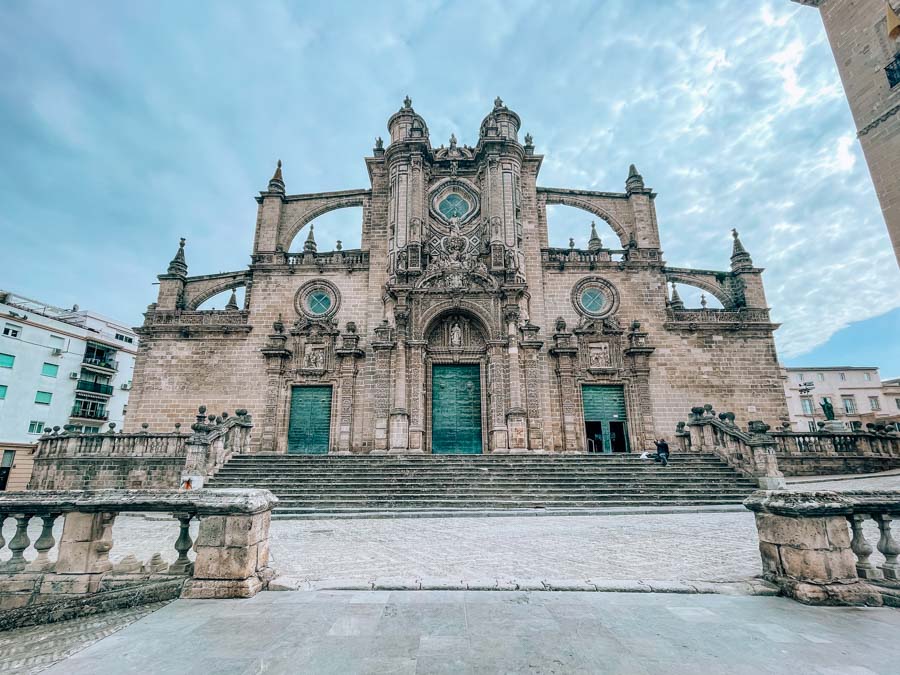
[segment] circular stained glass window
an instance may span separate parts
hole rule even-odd
[[[319,315],[327,313],[332,304],[332,299],[329,294],[321,290],[317,290],[311,293],[310,293],[307,299],[307,307],[312,314]]]
[[[464,199],[455,193],[451,193],[441,201],[438,207],[441,213],[448,219],[455,218],[462,218],[470,209],[469,203]]]
[[[600,314],[606,303],[606,299],[604,295],[599,289],[592,287],[587,287],[582,293],[580,298],[581,304],[585,311],[592,314]]]

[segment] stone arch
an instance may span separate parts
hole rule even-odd
[[[204,303],[219,294],[227,291],[239,288],[246,288],[247,284],[247,280],[242,277],[237,279],[232,279],[209,285],[204,284],[202,288],[196,290],[193,294],[189,282],[186,288],[186,305],[188,310],[197,310]]]
[[[365,208],[368,204],[368,191],[361,191],[351,194],[313,199],[297,207],[301,213],[279,232],[278,245],[285,251],[289,251],[292,243],[306,225],[317,218],[331,211],[344,208],[359,207]]]
[[[686,273],[672,272],[666,271],[665,275],[667,282],[686,285],[695,287],[707,292],[720,301],[724,309],[733,309],[735,306],[733,299],[727,289],[712,275],[698,275],[685,272]]]
[[[496,337],[497,331],[490,329],[494,322],[490,316],[484,309],[473,303],[465,301],[458,302],[452,301],[445,301],[430,308],[425,312],[418,323],[417,339],[424,340],[439,323],[447,316],[453,314],[461,314],[472,320],[481,332],[486,341]]]
[[[590,200],[573,195],[562,194],[554,192],[544,192],[540,193],[544,198],[545,205],[564,205],[580,209],[590,213],[600,218],[608,224],[613,231],[618,237],[623,248],[627,247],[630,237],[626,227],[613,216],[607,210]]]

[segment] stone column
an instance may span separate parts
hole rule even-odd
[[[541,349],[544,341],[537,339],[538,327],[527,322],[522,328],[523,338],[520,344],[523,351],[525,390],[525,404],[527,416],[528,436],[528,445],[532,452],[545,452],[543,426],[543,410],[541,390]]]
[[[488,355],[487,376],[487,386],[490,399],[489,415],[490,431],[489,438],[490,452],[497,454],[509,453],[508,432],[505,416],[506,408],[506,393],[507,389],[503,369],[503,360],[505,356],[506,340],[487,340]]]
[[[352,450],[353,411],[355,404],[355,383],[358,372],[358,360],[364,356],[364,351],[358,348],[359,337],[356,333],[356,326],[354,322],[348,322],[346,332],[341,335],[342,342],[341,347],[335,350],[335,354],[338,359],[339,395],[337,454],[350,454]]]
[[[284,326],[279,315],[279,320],[273,323],[273,333],[268,336],[268,343],[261,350],[266,362],[266,393],[265,406],[261,419],[261,427],[260,450],[266,452],[273,452],[279,449],[279,436],[278,413],[282,382],[286,368],[292,356],[292,352],[287,347],[287,336],[284,332]]]
[[[583,449],[582,432],[578,427],[577,401],[579,400],[575,375],[575,364],[578,348],[574,345],[572,333],[566,331],[565,322],[557,320],[557,331],[554,335],[555,345],[549,352],[557,358],[557,366],[556,370],[559,390],[563,447],[563,452],[578,452]]]
[[[373,396],[374,402],[374,438],[372,454],[385,454],[388,449],[388,429],[391,393],[390,387],[391,365],[391,352],[394,346],[390,327],[386,319],[374,330],[375,338],[372,342],[372,348],[374,356],[374,391]]]
[[[650,432],[656,438],[656,432],[653,416],[650,393],[649,378],[650,371],[649,358],[656,349],[647,343],[648,334],[640,330],[641,324],[635,320],[632,325],[627,337],[628,345],[624,351],[627,369],[631,376],[631,386],[629,390],[629,406],[628,415],[631,422],[633,437],[632,448],[643,449],[648,446],[650,439],[646,437]]]
[[[411,452],[424,452],[426,391],[425,378],[425,353],[426,341],[412,340],[407,340],[406,344],[409,351],[409,360],[408,364],[409,380],[410,421],[409,434],[409,448]]]
[[[833,492],[806,493],[779,491],[764,492],[760,491],[748,498],[744,505],[755,513],[764,576],[778,585],[785,594],[799,601],[814,604],[851,605],[881,605],[881,596],[858,578],[847,520],[852,511],[852,504],[847,498]]]
[[[508,443],[510,452],[522,453],[528,451],[528,444],[526,414],[522,398],[522,381],[518,342],[518,323],[520,314],[518,305],[514,303],[508,303],[504,309],[504,317],[507,327],[508,346],[507,352],[509,379],[509,407],[506,413],[506,420],[508,435]]]
[[[397,330],[397,345],[394,378],[393,404],[390,414],[390,445],[389,454],[405,454],[410,452],[409,445],[409,419],[407,393],[407,349],[406,342],[409,318],[409,312],[404,295],[400,295],[394,313]]]
[[[66,514],[59,546],[57,562],[54,567],[54,573],[45,576],[41,586],[41,594],[59,593],[74,594],[94,593],[98,591],[102,574],[113,569],[109,559],[109,552],[113,546],[112,529],[116,517],[116,513],[91,513],[71,512]]]

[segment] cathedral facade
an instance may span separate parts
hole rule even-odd
[[[260,193],[252,260],[247,270],[189,277],[183,240],[165,275],[159,275],[159,297],[145,314],[126,426],[135,432],[147,423],[155,432],[192,419],[201,403],[212,413],[245,408],[254,416],[253,450],[280,453],[437,453],[616,452],[643,451],[657,438],[671,435],[693,406],[709,403],[734,413],[739,424],[755,418],[775,423],[788,413],[760,273],[734,231],[730,269],[723,271],[676,268],[664,263],[652,192],[632,165],[622,193],[538,187],[541,160],[528,133],[520,141],[520,118],[498,98],[481,124],[477,145],[432,146],[427,125],[408,100],[388,121],[389,143],[378,140],[367,164],[370,188],[311,194],[288,194],[280,163],[266,190]],[[361,249],[321,251],[315,239],[314,218],[335,209],[362,206]],[[587,248],[548,246],[547,205],[581,208],[592,234]],[[694,285],[720,301],[722,308],[685,309],[675,284]],[[233,295],[224,310],[202,310],[204,301],[228,289]],[[601,241],[589,220],[605,220],[617,238],[609,245]],[[244,287],[241,306],[232,291]]]

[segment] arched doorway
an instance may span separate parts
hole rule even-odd
[[[488,362],[485,336],[479,320],[467,314],[455,312],[445,314],[437,318],[426,332],[426,399],[428,445],[432,454],[481,454],[487,450],[486,366]]]

